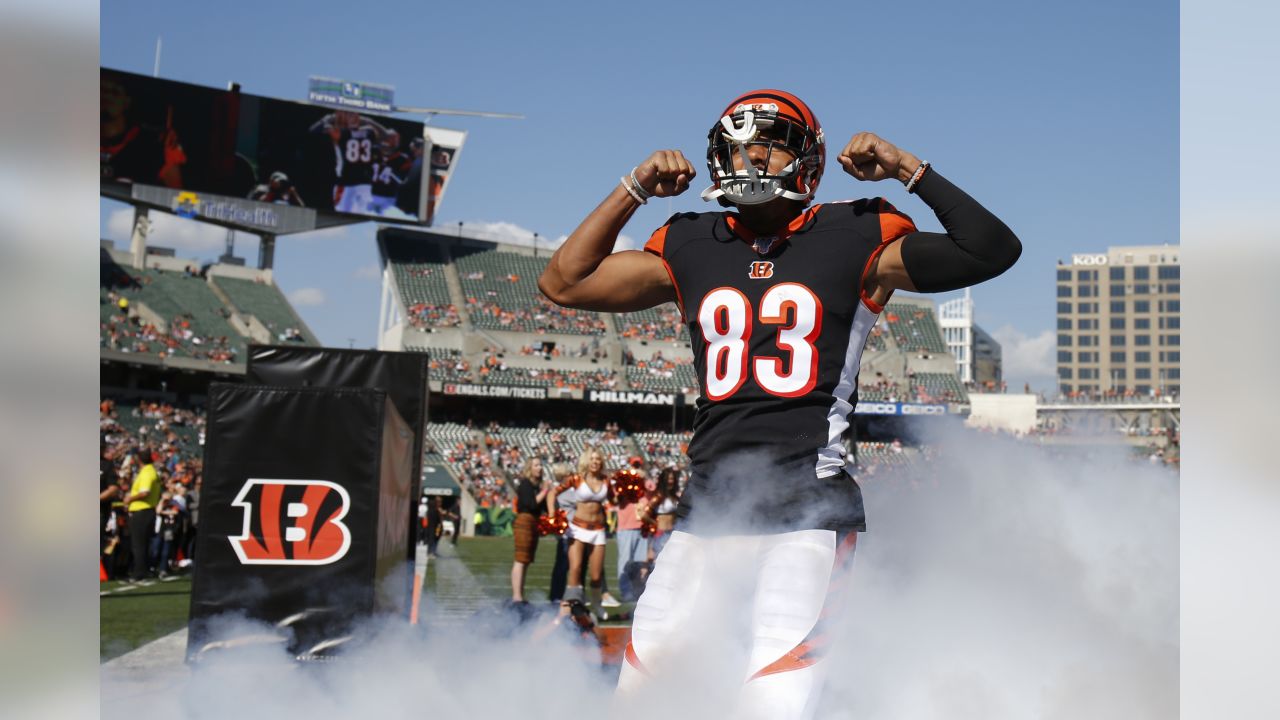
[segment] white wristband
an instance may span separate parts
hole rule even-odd
[[[645,189],[643,187],[638,181],[635,176],[635,172],[637,168],[633,168],[630,174],[630,180],[635,191],[646,201],[654,195]]]
[[[620,178],[620,183],[624,190],[635,200],[642,205],[647,203],[647,199],[638,194],[635,189],[631,186],[629,177],[624,176]]]

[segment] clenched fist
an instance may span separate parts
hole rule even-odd
[[[855,135],[836,158],[846,172],[860,181],[878,181],[890,178],[895,178],[906,184],[921,163],[915,155],[901,150],[894,145],[869,132],[862,132]]]
[[[692,165],[679,150],[658,150],[636,168],[634,177],[645,191],[657,197],[670,197],[678,195],[687,190],[696,173]]]

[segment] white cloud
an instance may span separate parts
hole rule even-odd
[[[381,271],[380,267],[376,262],[359,267],[353,271],[352,275],[355,279],[364,280],[377,280],[381,278]]]
[[[473,237],[527,247],[534,247],[534,232],[513,223],[500,221],[496,222],[482,222],[465,222],[461,233],[467,237]],[[553,238],[540,235],[537,239],[537,249],[542,250],[553,251],[561,246],[569,236],[562,234]],[[619,235],[614,250],[637,250],[643,247],[644,242],[628,235]]]
[[[462,235],[470,237],[475,237],[510,244],[532,247],[534,243],[534,231],[522,227],[514,223],[502,221],[491,222],[485,221],[464,222],[462,228]],[[538,236],[538,248],[551,246],[544,236]],[[438,231],[447,232],[442,226]]]
[[[195,254],[219,253],[225,248],[226,228],[180,217],[163,212],[153,212],[148,215],[152,225],[148,234],[148,245],[174,248],[181,253]],[[122,208],[112,212],[108,218],[107,225],[108,234],[127,248],[132,236],[133,212],[132,208]],[[243,234],[237,234],[237,240],[248,237]]]
[[[1010,388],[1029,382],[1033,388],[1050,389],[1056,386],[1056,360],[1054,354],[1056,346],[1056,337],[1052,330],[1045,330],[1034,336],[1029,336],[1010,325],[1005,325],[991,334],[1000,343],[1002,351],[1003,373]]]
[[[325,293],[320,288],[301,288],[288,294],[289,301],[296,306],[317,306],[323,304],[326,299]]]

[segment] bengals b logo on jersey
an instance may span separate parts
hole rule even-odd
[[[351,530],[342,522],[350,508],[350,498],[345,488],[333,482],[317,480],[248,479],[231,504],[243,509],[243,527],[240,535],[228,538],[241,563],[259,565],[321,565],[333,563],[345,556],[351,545]]]
[[[766,279],[773,277],[773,262],[767,261],[752,261],[749,266],[749,278],[754,279]]]

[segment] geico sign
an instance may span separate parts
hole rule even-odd
[[[1106,265],[1108,261],[1108,256],[1104,254],[1078,254],[1073,256],[1072,265],[1084,265],[1088,266],[1101,265]]]

